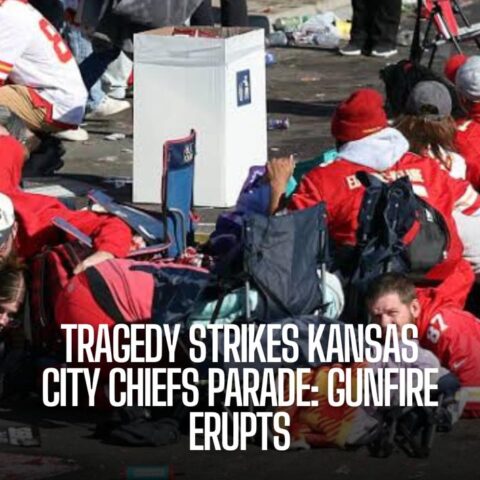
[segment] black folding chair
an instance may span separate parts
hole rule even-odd
[[[215,322],[222,306],[224,297],[233,290],[244,287],[245,295],[245,321],[262,323],[284,318],[310,314],[322,308],[326,265],[329,255],[325,205],[321,203],[311,208],[282,215],[270,216],[251,214],[244,220],[243,237],[237,248],[217,260],[215,272],[220,286],[220,297],[210,322]],[[250,303],[250,292],[253,287],[259,294],[259,304],[253,312]],[[322,273],[319,279],[318,270]]]

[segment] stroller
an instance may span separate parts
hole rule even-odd
[[[462,53],[461,43],[473,40],[480,49],[480,23],[471,24],[460,5],[459,0],[418,0],[417,15],[413,41],[412,42],[410,57],[411,61],[420,63],[424,52],[430,51],[430,55],[428,66],[431,69],[436,54],[439,47],[451,42],[458,53]],[[426,27],[422,40],[422,23],[426,21]],[[456,19],[460,20],[461,24]]]
[[[450,407],[456,403],[455,394],[461,388],[458,380],[453,374],[449,373],[440,378],[437,395],[438,407],[399,407],[387,408],[380,410],[380,418],[379,425],[367,444],[368,450],[373,457],[385,458],[391,455],[396,447],[406,453],[408,457],[423,458],[428,457],[431,451],[436,433],[446,433],[451,431],[453,420]]]

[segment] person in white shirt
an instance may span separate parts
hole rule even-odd
[[[70,50],[54,27],[36,10],[24,0],[0,0],[0,106],[6,107],[22,119],[28,129],[35,133],[42,132],[53,133],[77,127],[84,118],[87,93],[77,64]]]

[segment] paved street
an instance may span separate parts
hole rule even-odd
[[[420,479],[444,479],[459,478],[467,480],[480,478],[480,470],[477,464],[480,438],[480,421],[461,421],[452,433],[437,437],[431,457],[427,460],[413,460],[398,452],[385,461],[369,458],[367,451],[345,452],[330,449],[287,453],[263,452],[253,446],[246,453],[191,453],[188,448],[188,438],[184,436],[179,444],[163,448],[127,448],[104,444],[91,437],[94,423],[103,416],[96,412],[67,409],[49,410],[40,406],[37,398],[26,402],[0,409],[0,430],[11,425],[34,424],[40,427],[42,443],[41,448],[0,447],[0,480],[10,478],[41,479],[49,476],[4,476],[2,468],[19,458],[14,455],[52,456],[64,459],[65,474],[55,477],[60,480],[119,479],[127,466],[172,464],[180,479],[292,479]],[[329,131],[330,117],[336,105],[357,87],[382,87],[378,72],[387,62],[369,58],[353,59],[343,58],[331,52],[310,48],[283,48],[274,50],[278,63],[268,69],[268,111],[271,116],[279,118],[288,117],[291,123],[290,130],[269,132],[269,156],[297,153],[300,159],[308,159],[333,145]],[[87,142],[67,145],[66,163],[60,175],[52,179],[34,181],[29,184],[56,183],[82,189],[92,184],[105,186],[101,179],[113,176],[131,177],[132,161],[132,114],[131,110],[108,122],[88,122],[86,126],[92,138]],[[203,222],[208,224],[214,221],[217,211],[201,210]],[[111,132],[127,134],[124,140],[109,142],[103,138]],[[480,4],[468,10],[474,20],[480,21]],[[129,185],[116,191],[128,199]],[[398,60],[408,55],[407,49],[402,49]]]

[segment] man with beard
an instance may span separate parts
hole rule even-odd
[[[417,324],[420,346],[432,352],[439,358],[441,365],[456,375],[468,396],[464,416],[476,418],[480,417],[480,320],[471,314],[459,308],[449,296],[452,280],[448,279],[436,288],[416,289],[413,283],[401,274],[389,273],[372,282],[367,295],[367,305],[372,321],[385,328],[394,323],[399,331],[407,324]]]

